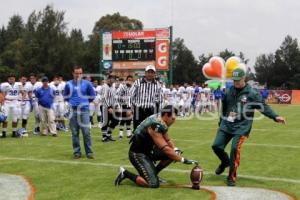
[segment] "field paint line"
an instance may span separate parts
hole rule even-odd
[[[129,165],[125,165],[106,163],[84,162],[76,161],[66,161],[62,160],[46,159],[25,158],[11,157],[6,157],[0,156],[0,160],[10,160],[25,161],[36,162],[47,163],[62,164],[81,165],[87,165],[105,167],[114,167],[119,168],[117,167],[123,166],[127,168],[133,168],[133,166]],[[256,180],[271,181],[275,181],[291,183],[300,184],[300,180],[295,179],[291,179],[274,177],[266,177],[260,176],[244,175],[240,174],[239,177],[242,178],[252,179]],[[190,173],[190,170],[168,168],[163,171],[178,173]],[[205,174],[210,175],[215,175],[215,172],[205,171]]]
[[[250,143],[244,143],[244,145],[249,146],[257,146],[270,147],[283,148],[287,148],[300,149],[300,146],[290,145],[280,145],[266,144]]]
[[[285,148],[300,149],[300,146],[294,145],[285,145],[277,144],[279,145],[274,144],[270,144],[256,143],[245,143],[242,145],[249,146],[257,146],[268,147]],[[199,142],[203,140],[192,140],[178,139],[174,139],[175,141],[184,142]],[[203,142],[196,145],[199,145],[200,146],[212,143],[211,141],[207,142]]]

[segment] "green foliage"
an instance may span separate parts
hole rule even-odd
[[[85,55],[85,65],[87,68],[89,72],[99,72],[99,62],[100,58],[99,51],[100,51],[99,46],[99,35],[100,31],[114,31],[121,30],[119,31],[136,30],[142,30],[143,26],[142,22],[136,19],[131,19],[126,16],[122,16],[118,12],[111,15],[106,15],[102,17],[95,23],[92,34],[89,36],[89,40],[87,43],[87,51]]]
[[[267,55],[264,54],[258,57],[255,64],[256,74],[256,78],[261,84],[265,84],[269,87],[274,88],[299,89],[300,81],[299,76],[300,78],[300,51],[297,39],[293,39],[290,35],[286,36],[279,49],[276,50],[275,54],[271,54]]]
[[[184,39],[178,38],[176,38],[174,42],[172,47],[173,49],[173,63],[174,83],[180,83],[178,84],[198,82],[196,83],[198,83],[203,81],[203,77],[202,73],[201,68],[192,53],[192,51],[187,48],[184,43]]]

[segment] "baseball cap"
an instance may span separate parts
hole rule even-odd
[[[156,72],[156,70],[154,66],[152,65],[148,65],[145,69],[145,71],[154,70],[152,71]]]
[[[43,76],[41,80],[43,82],[48,82],[49,80],[47,76]]]
[[[239,68],[238,68],[234,70],[232,74],[232,80],[237,81],[238,81],[245,77],[246,74],[245,73],[243,69]]]

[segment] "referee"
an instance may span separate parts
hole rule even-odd
[[[102,112],[103,119],[101,131],[102,131],[102,142],[106,142],[115,141],[112,136],[112,132],[114,128],[118,125],[118,121],[115,110],[116,106],[116,99],[115,95],[116,95],[113,85],[115,81],[115,77],[113,75],[109,75],[107,79],[107,81],[103,86],[103,100],[104,100],[101,112]]]
[[[156,79],[155,81],[156,70],[154,66],[152,65],[148,65],[145,69],[145,76],[135,81],[131,90],[131,99],[134,113],[133,114],[133,125],[134,131],[140,123],[149,116],[153,115],[155,113],[159,112],[159,108],[161,107],[163,98],[161,85],[160,84]]]

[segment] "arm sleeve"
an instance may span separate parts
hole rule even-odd
[[[221,105],[221,113],[218,125],[220,126],[222,119],[226,116],[227,106],[226,102],[227,94],[226,92],[225,92],[222,98]]]
[[[70,97],[70,90],[69,83],[67,83],[64,88],[63,92],[63,96],[65,101],[68,101]]]
[[[132,105],[136,102],[133,101],[135,101],[135,97],[137,93],[137,81],[139,80],[136,80],[133,85],[131,89],[130,90],[130,98],[129,96],[130,100],[129,100],[131,105]]]
[[[255,104],[252,106],[253,108],[258,110],[264,115],[271,119],[275,120],[275,119],[278,115],[274,112],[270,106],[266,104],[262,97],[260,93],[256,92],[253,95],[253,97]]]
[[[94,90],[92,84],[88,82],[87,85],[88,83],[87,92],[89,102],[92,102],[95,98],[96,95]]]

